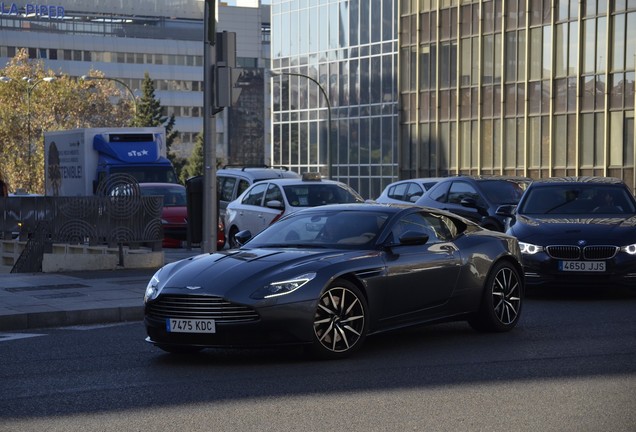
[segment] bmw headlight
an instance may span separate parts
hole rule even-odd
[[[536,245],[528,243],[520,242],[519,241],[520,250],[522,254],[534,255],[535,254],[543,251],[543,246]]]
[[[149,282],[146,288],[144,296],[144,304],[150,300],[155,299],[159,291],[158,286],[160,282],[159,276],[162,270],[163,269],[159,269],[152,277]]]
[[[311,272],[286,280],[273,282],[265,286],[264,289],[260,290],[255,294],[259,297],[264,298],[269,298],[281,296],[291,293],[302,287],[310,281],[315,278],[316,274],[315,272]]]
[[[621,247],[621,249],[622,251],[627,253],[630,255],[636,255],[636,244],[632,244],[630,245],[629,245]]]

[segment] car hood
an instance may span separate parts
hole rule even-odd
[[[561,242],[568,243],[572,241],[585,240],[592,243],[603,243],[630,244],[636,241],[636,215],[625,218],[617,218],[613,217],[601,218],[553,217],[532,217],[519,215],[509,231],[513,235],[523,242],[535,242],[542,244],[542,239],[547,239],[550,243]]]
[[[255,289],[263,287],[271,282],[284,280],[298,276],[308,272],[316,272],[325,267],[359,258],[370,253],[362,251],[283,249],[245,249],[224,251],[193,257],[165,266],[159,276],[160,282],[159,289],[174,292],[187,292],[191,294],[200,294],[239,297],[249,296]]]

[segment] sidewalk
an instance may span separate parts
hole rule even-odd
[[[133,321],[143,320],[143,297],[148,281],[157,269],[124,269],[118,270],[54,273],[0,274],[0,332],[62,326]],[[179,249],[171,250],[165,249],[165,262],[167,263],[199,254],[201,249]]]

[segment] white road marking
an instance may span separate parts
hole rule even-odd
[[[39,334],[19,333],[0,333],[0,342],[4,342],[8,341],[13,340],[28,338],[41,336],[45,336],[45,334]]]

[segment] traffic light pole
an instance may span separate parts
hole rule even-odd
[[[213,105],[214,97],[213,69],[215,64],[216,6],[216,0],[206,0],[205,5],[204,60],[204,99],[203,140],[204,154],[203,177],[204,181],[203,188],[203,210],[201,251],[209,253],[217,250],[217,233],[218,215],[216,186],[216,150],[214,109]]]

